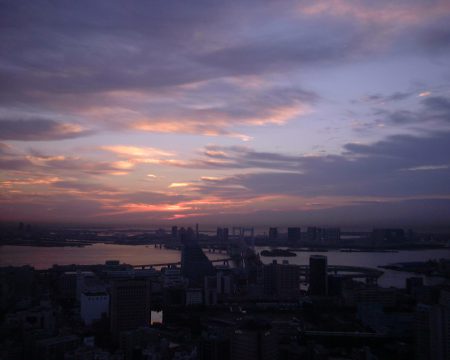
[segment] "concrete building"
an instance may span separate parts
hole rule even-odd
[[[87,290],[82,292],[80,298],[80,310],[81,316],[83,320],[86,325],[91,325],[95,321],[100,319],[104,316],[109,314],[109,302],[110,298],[108,293],[105,291],[91,291]]]
[[[327,257],[322,255],[311,255],[309,261],[309,294],[315,296],[326,296],[328,293],[328,285],[327,262]]]
[[[186,283],[185,280],[182,275],[181,268],[175,266],[171,266],[162,270],[163,287],[166,288],[181,288],[185,287]]]
[[[231,275],[226,273],[219,270],[215,276],[211,276],[205,277],[204,282],[204,301],[205,305],[214,305],[221,301],[225,301],[232,292],[232,279]]]
[[[263,277],[264,295],[273,297],[279,299],[297,299],[300,293],[300,270],[298,266],[289,264],[286,260],[280,265],[275,259],[272,264],[264,265],[263,270]]]
[[[450,358],[450,354],[447,353],[448,349],[448,344],[450,340],[448,334],[448,308],[440,305],[431,305],[419,304],[416,309],[415,318],[415,329],[416,359],[419,360],[447,360]]]
[[[203,304],[203,296],[202,289],[196,288],[191,288],[186,290],[186,304],[187,306],[194,305],[199,305]]]
[[[150,281],[145,279],[121,279],[113,281],[111,289],[111,309],[110,314],[112,336],[117,340],[121,331],[130,330],[143,326],[150,326]]]

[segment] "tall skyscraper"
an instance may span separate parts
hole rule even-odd
[[[327,257],[322,255],[311,255],[309,261],[309,294],[315,296],[326,296],[328,292],[328,287],[327,264]]]
[[[187,239],[183,244],[182,252],[181,257],[181,268],[183,276],[189,280],[189,287],[197,286],[198,287],[203,287],[204,276],[212,276],[215,272],[215,269],[201,248],[195,240]]]
[[[117,342],[121,331],[131,330],[143,326],[150,326],[150,293],[151,289],[149,280],[145,279],[121,279],[113,281],[111,289],[111,331],[114,338]]]

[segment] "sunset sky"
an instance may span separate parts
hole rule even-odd
[[[361,226],[372,225],[450,225],[450,1],[381,1],[196,1],[0,1],[0,220],[39,222],[137,224],[185,223],[279,225],[337,224]]]

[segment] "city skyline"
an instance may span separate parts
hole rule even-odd
[[[421,226],[448,226],[450,207],[450,4],[446,1],[333,1],[257,2],[144,2],[124,3],[113,1],[46,3],[19,1],[0,1],[0,221],[123,224],[245,224],[264,225]]]

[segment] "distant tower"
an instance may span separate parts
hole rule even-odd
[[[326,296],[328,293],[328,288],[327,265],[327,257],[322,255],[311,255],[309,261],[309,294],[315,296]]]
[[[301,228],[299,227],[289,227],[288,230],[288,239],[289,243],[294,244],[301,240]]]
[[[272,228],[269,228],[269,240],[272,241],[276,241],[278,237],[278,228],[274,227],[270,227]]]
[[[216,236],[217,234],[217,240],[220,242],[228,243],[229,233],[229,232],[228,228],[223,228],[219,227],[218,226]]]
[[[178,227],[176,226],[172,226],[171,231],[171,233],[172,239],[176,240],[178,237]]]

